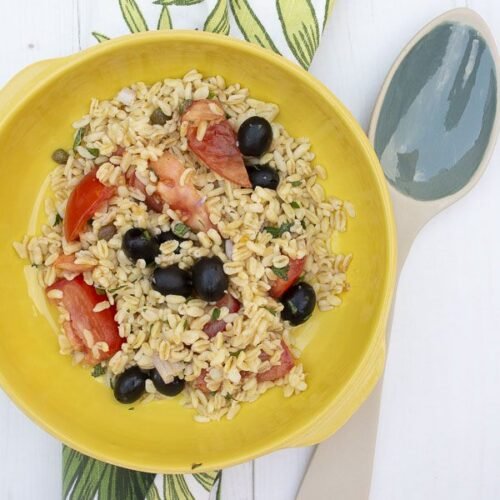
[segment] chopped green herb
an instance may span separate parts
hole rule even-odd
[[[241,350],[238,350],[232,353],[230,353],[230,356],[237,357],[238,357],[240,353],[244,351],[244,349],[239,349]]]
[[[77,150],[76,149],[79,145],[80,147],[84,134],[85,136],[86,128],[79,128],[76,133],[75,136],[73,146],[73,150]]]
[[[274,266],[271,268],[274,274],[279,278],[286,281],[288,278],[289,265],[286,266],[281,268],[274,267]]]
[[[293,187],[297,187],[301,185],[302,181],[300,180],[295,181],[291,182],[291,183]]]
[[[297,283],[302,282],[304,282],[305,278],[305,274],[303,274],[298,278]]]
[[[59,224],[63,221],[63,218],[59,215],[61,214],[57,213],[56,214],[54,221],[53,226],[57,226]]]
[[[192,101],[193,100],[187,99],[189,100],[186,100],[182,103],[179,106],[179,113],[183,114],[187,108],[191,105]]]
[[[189,230],[189,227],[182,223],[176,223],[173,228],[172,230],[175,235],[182,238]]]
[[[191,467],[191,470],[193,470],[202,466],[204,464],[200,463],[193,463]]]
[[[130,410],[134,410],[136,408],[132,407],[130,407],[128,408],[129,412]]]
[[[120,290],[124,288],[126,288],[127,285],[122,285],[120,286],[119,286],[115,288],[110,289],[107,291],[111,294],[115,293]]]
[[[295,209],[299,209],[300,208],[300,204],[298,202],[294,201],[292,201],[290,205],[291,205],[291,207]]]
[[[224,398],[227,400],[225,401],[232,401],[232,400],[236,401],[230,394],[226,394],[225,396],[224,394]]]
[[[265,309],[269,312],[274,315],[276,315],[276,310],[270,307],[266,306],[263,308]]]
[[[304,219],[302,221],[301,219],[301,224],[304,229],[306,228],[306,223]]]
[[[31,267],[37,268],[40,266],[37,264],[33,263],[32,262]]]
[[[106,368],[101,365],[103,364],[97,364],[93,369],[91,373],[92,377],[98,377],[102,375],[106,372]]]
[[[217,93],[214,91],[210,90],[208,95],[208,99],[215,99],[213,98],[217,97]]]
[[[212,320],[218,320],[220,316],[220,309],[216,307],[216,308],[213,309],[211,317]]]
[[[287,303],[292,313],[292,314],[296,314],[298,311],[297,307],[296,306],[292,300],[288,300]]]
[[[96,148],[86,148],[89,153],[95,158],[99,157],[100,155],[100,150]]]
[[[280,225],[282,226],[276,227],[268,226],[264,227],[264,231],[268,232],[269,233],[274,237],[272,238],[278,238],[282,236],[285,232],[289,232],[292,226],[293,226],[293,222],[287,222]]]
[[[106,295],[106,290],[104,288],[96,287],[95,286],[96,293],[99,295]]]

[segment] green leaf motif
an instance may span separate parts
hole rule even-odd
[[[331,14],[333,8],[334,2],[334,0],[326,0],[325,5],[325,9],[324,18],[323,22],[322,31],[324,31],[326,24]]]
[[[124,19],[131,32],[134,33],[145,31],[147,31],[148,27],[143,15],[137,4],[135,0],[119,0],[120,8]]]
[[[183,475],[177,475],[175,474],[171,475],[164,475],[164,500],[195,500],[195,497],[191,493],[188,487],[185,479]]]
[[[152,3],[156,4],[169,6],[167,5],[186,6],[192,5],[196,4],[201,3],[205,0],[156,0],[156,1]]]
[[[319,28],[317,18],[313,7],[310,0],[276,0],[277,10],[285,37],[290,48],[293,54],[301,66],[307,69],[310,65],[313,57],[319,44]]]
[[[218,472],[214,470],[214,472],[205,473],[193,474],[194,479],[207,491],[211,491],[216,481],[218,476]]]
[[[105,35],[98,32],[92,32],[92,36],[100,43],[106,41],[111,39]]]
[[[250,7],[247,0],[230,0],[231,9],[240,30],[247,41],[253,42],[258,44],[265,48],[270,49],[277,53],[280,53],[265,30],[263,26]]]
[[[218,484],[217,485],[216,500],[221,500],[222,486],[222,471],[219,471],[217,475],[216,480]]]
[[[227,0],[218,0],[217,3],[207,19],[204,26],[204,31],[206,31],[228,35],[230,28],[228,15],[228,11]]]
[[[159,492],[154,482],[153,482],[151,486],[146,495],[145,500],[162,500]]]
[[[155,474],[145,473],[129,470],[92,459],[76,451],[64,446],[63,451],[63,498],[70,500],[93,500],[97,494],[99,500],[109,500],[113,499],[130,500],[143,499],[146,495],[154,481]]]
[[[159,19],[157,29],[160,30],[167,30],[172,28],[172,23],[169,11],[167,6],[165,4],[162,8]]]

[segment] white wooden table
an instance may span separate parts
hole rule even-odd
[[[500,497],[500,152],[497,146],[489,170],[471,194],[430,223],[419,237],[409,257],[400,280],[392,341],[386,372],[371,500],[494,500]],[[428,21],[448,9],[465,6],[475,9],[485,18],[500,43],[500,0],[338,0],[311,70],[346,104],[366,129],[377,93],[392,62],[406,42]],[[36,60],[70,54],[86,44],[96,18],[91,11],[97,0],[0,0],[0,85],[26,65]],[[4,395],[0,394],[0,498],[18,500],[54,500],[61,496],[61,445],[26,418]],[[313,449],[293,449],[279,452],[226,471],[223,484],[223,498],[230,500],[288,500],[293,499]],[[103,10],[115,0],[98,0]]]

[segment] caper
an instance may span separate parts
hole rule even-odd
[[[150,116],[150,120],[151,124],[156,125],[165,125],[165,124],[169,118],[160,108],[158,108],[154,110]]]
[[[68,160],[69,156],[69,154],[63,149],[59,148],[53,152],[52,157],[53,161],[59,164],[66,164]]]

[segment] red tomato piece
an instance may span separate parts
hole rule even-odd
[[[216,303],[216,306],[220,308],[224,307],[228,307],[229,313],[234,313],[238,312],[241,306],[240,302],[234,297],[231,294],[227,293]]]
[[[160,195],[156,192],[151,195],[148,194],[146,190],[146,186],[140,181],[136,174],[134,169],[127,171],[126,178],[127,184],[132,188],[136,189],[140,192],[145,195],[145,203],[148,208],[153,211],[158,213],[162,213],[163,209],[164,203]]]
[[[181,162],[173,155],[167,152],[163,154],[159,160],[150,164],[152,168],[159,178],[157,190],[163,201],[168,204],[170,208],[178,212],[181,220],[195,231],[206,231],[214,227],[210,220],[208,210],[203,197],[189,179],[185,179],[184,184],[181,186],[181,177],[185,170]]]
[[[116,188],[111,186],[106,186],[99,181],[96,176],[97,168],[95,168],[85,176],[73,190],[70,195],[67,203],[66,212],[64,219],[64,235],[67,241],[70,242],[77,240],[90,218],[110,199],[115,195]]]
[[[203,328],[203,332],[207,334],[209,338],[213,338],[215,336],[220,332],[225,330],[226,326],[226,322],[223,320],[210,320]]]
[[[50,299],[64,307],[71,319],[64,324],[64,329],[69,340],[75,349],[84,353],[86,362],[93,365],[110,358],[119,350],[124,340],[119,335],[118,327],[114,319],[117,310],[114,305],[100,312],[93,312],[95,305],[106,300],[106,297],[99,295],[93,287],[85,283],[80,275],[72,280],[61,279],[47,288],[47,292],[58,289],[64,293],[62,299]],[[95,358],[85,338],[84,330],[88,330],[92,336],[94,344],[98,342],[106,342],[109,348],[107,352],[99,351]]]
[[[257,374],[257,382],[274,381],[284,377],[292,369],[295,364],[295,361],[291,352],[289,348],[283,340],[281,343],[283,349],[280,360],[280,364],[273,366],[268,370],[262,373]],[[265,355],[260,358],[264,360],[270,359],[268,355],[264,353]]]
[[[208,389],[207,384],[205,378],[208,373],[207,369],[203,369],[198,377],[198,378],[193,381],[193,384],[195,388],[200,390],[205,394],[209,394],[211,391]]]
[[[248,188],[252,186],[243,160],[243,157],[237,146],[237,138],[236,134],[227,120],[221,122],[213,123],[208,126],[202,141],[198,141],[196,137],[197,133],[197,127],[189,126],[187,134],[189,148],[196,156],[201,161],[210,169],[223,177],[239,186]]]
[[[74,273],[82,273],[93,269],[96,265],[84,264],[75,264],[75,255],[60,255],[54,263],[55,270],[63,272],[66,271]]]
[[[120,146],[118,146],[116,150],[113,152],[113,156],[123,156],[125,154],[126,150],[124,147]]]
[[[301,275],[303,271],[305,264],[305,258],[300,259],[295,259],[297,260],[290,259],[288,272],[286,280],[279,278],[272,282],[270,293],[271,297],[277,299],[281,297],[297,280]]]
[[[241,306],[240,302],[230,294],[226,293],[223,298],[216,302],[216,305],[218,308],[227,307],[230,313],[234,313],[238,312]],[[207,334],[209,338],[213,338],[215,336],[220,332],[225,330],[227,323],[223,320],[211,320],[204,325],[203,331]]]

